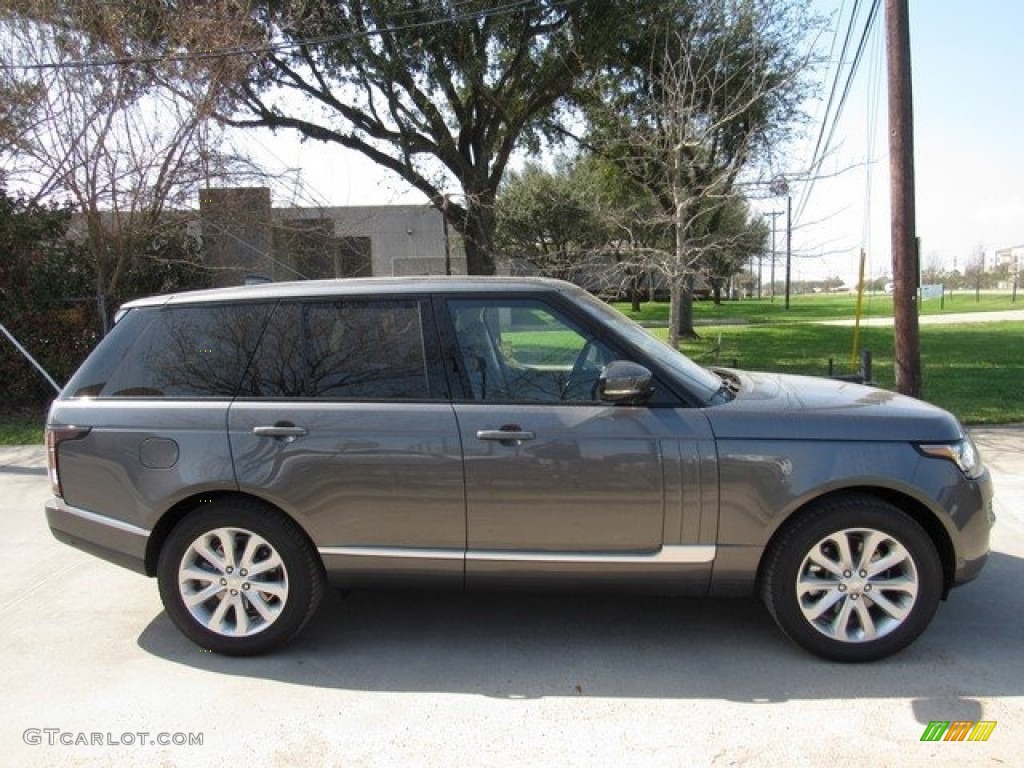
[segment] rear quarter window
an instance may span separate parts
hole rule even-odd
[[[272,304],[245,303],[228,305],[198,305],[135,309],[126,314],[90,356],[65,388],[65,397],[134,398],[229,398],[234,396],[272,308]]]

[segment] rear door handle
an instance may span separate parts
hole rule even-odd
[[[263,425],[253,427],[252,431],[254,435],[267,437],[284,438],[290,440],[307,435],[308,431],[306,428],[288,423],[280,423],[272,425]]]
[[[477,431],[476,436],[478,440],[498,441],[506,445],[513,445],[523,441],[536,439],[535,432],[522,430],[516,426],[509,426],[498,429],[486,429]]]

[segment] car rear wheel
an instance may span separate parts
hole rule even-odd
[[[190,640],[207,649],[226,655],[252,655],[266,652],[287,643],[302,629],[314,613],[324,590],[324,572],[315,550],[297,525],[277,510],[249,500],[235,499],[203,504],[175,527],[162,548],[157,573],[161,598],[171,620]]]
[[[823,501],[799,516],[781,534],[767,552],[761,579],[761,593],[767,608],[785,634],[812,653],[831,660],[850,662],[877,660],[900,650],[917,638],[934,617],[943,588],[942,565],[932,540],[920,525],[894,505],[874,497],[850,496]]]

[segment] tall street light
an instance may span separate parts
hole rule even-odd
[[[791,283],[792,243],[792,224],[791,219],[792,199],[791,194],[787,194],[787,221],[786,260],[785,295],[785,308],[787,311],[790,307]]]
[[[764,213],[764,216],[771,217],[772,221],[771,230],[772,239],[771,254],[771,268],[770,272],[771,286],[771,301],[774,301],[775,266],[776,250],[776,217],[782,215],[782,211],[771,211]],[[760,271],[759,274],[759,291],[758,298],[760,298]]]
[[[771,183],[770,190],[777,196],[786,196],[787,201],[786,216],[786,259],[785,282],[785,309],[790,309],[791,277],[792,239],[792,228],[791,213],[792,209],[790,188],[784,177],[779,176]]]

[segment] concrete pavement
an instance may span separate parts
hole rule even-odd
[[[0,514],[6,525],[0,548],[4,577],[0,582],[0,691],[0,766],[68,765],[206,766],[211,764],[381,766],[570,766],[1015,765],[1024,749],[1024,666],[1018,662],[1024,641],[1024,502],[1024,426],[972,429],[996,480],[998,521],[993,534],[993,556],[979,580],[953,593],[923,637],[900,656],[871,665],[847,666],[816,660],[784,639],[755,600],[703,601],[648,597],[358,593],[344,601],[332,595],[299,641],[280,654],[258,659],[227,659],[203,652],[179,635],[162,611],[154,582],[87,556],[51,539],[41,507],[49,492],[42,448],[0,448]],[[921,742],[921,735],[930,720],[995,720],[998,725],[985,743]]]
[[[948,325],[1014,321],[1024,321],[1024,309],[983,312],[961,313],[953,313],[934,315],[921,315],[918,319],[919,325]],[[860,323],[862,327],[891,327],[894,323],[894,317],[870,317],[861,319]],[[855,325],[856,320],[849,318],[839,320],[817,321],[818,324],[851,327]]]

